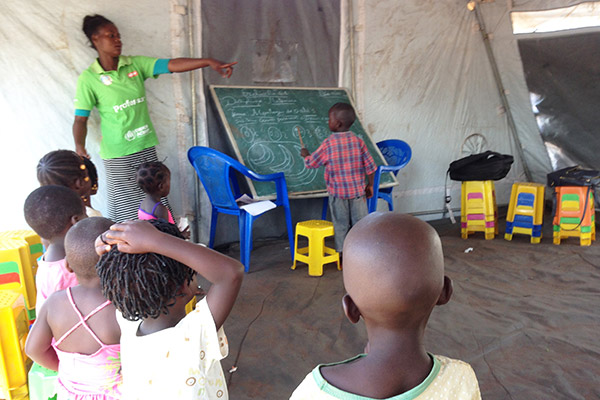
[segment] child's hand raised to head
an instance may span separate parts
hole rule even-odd
[[[112,225],[109,230],[105,232],[96,239],[95,244],[96,252],[101,255],[109,251],[113,245],[117,245],[119,251],[127,253],[138,254],[152,252],[158,242],[164,234],[155,228],[153,225],[146,221],[137,220],[135,221],[128,221],[118,224]]]

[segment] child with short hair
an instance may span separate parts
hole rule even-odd
[[[170,191],[170,171],[166,165],[158,161],[142,163],[138,168],[136,178],[138,185],[146,195],[142,201],[138,209],[138,218],[142,220],[162,219],[172,224],[176,223],[169,209],[161,203],[161,198],[166,197]]]
[[[481,399],[476,377],[470,365],[465,362],[427,353],[423,343],[424,332],[433,307],[448,303],[452,293],[452,282],[444,273],[444,260],[440,238],[431,226],[415,217],[389,212],[377,212],[367,216],[351,229],[344,244],[345,261],[343,272],[343,280],[347,293],[343,298],[343,309],[348,319],[355,324],[362,318],[365,322],[368,338],[366,353],[338,363],[318,365],[294,391],[290,400],[349,399]]]
[[[95,266],[99,258],[95,250],[95,239],[114,223],[106,218],[92,217],[80,221],[69,230],[65,238],[67,268],[73,271],[77,277],[80,285],[53,293],[43,305],[27,339],[25,350],[32,360],[46,368],[58,371],[57,388],[58,400],[113,400],[120,399],[120,385],[122,380],[120,372],[120,329],[116,319],[115,307],[103,296],[98,275]]]
[[[55,185],[47,185],[34,190],[27,198],[24,205],[24,215],[27,223],[47,244],[45,252],[39,261],[36,277],[37,294],[36,299],[36,314],[40,309],[41,305],[53,292],[77,285],[77,276],[66,268],[64,240],[69,229],[80,220],[86,218],[85,207],[79,195],[68,187]]]
[[[303,147],[300,154],[304,159],[306,168],[317,168],[325,165],[325,179],[329,196],[329,206],[334,227],[335,248],[341,255],[345,238],[350,228],[362,218],[368,214],[366,199],[372,197],[374,176],[377,167],[363,140],[349,130],[356,118],[353,107],[346,103],[336,103],[330,108],[328,126],[333,133],[322,143],[314,153],[310,154],[308,150]],[[365,186],[365,174],[369,180]]]
[[[176,226],[160,220],[130,221],[115,225],[96,240],[97,252],[102,255],[97,267],[105,295],[123,315],[117,317],[121,328],[121,353],[124,399],[228,399],[227,387],[220,362],[228,354],[228,345],[222,326],[233,306],[243,280],[243,267],[238,261],[205,247],[184,240]],[[195,310],[186,315],[185,306],[197,291],[191,284],[194,273],[198,273],[212,283],[205,297],[197,303]]]
[[[86,207],[86,214],[89,216],[101,216],[101,213],[91,207],[91,198],[93,184],[91,176],[91,168],[95,169],[91,161],[70,150],[56,150],[48,153],[39,160],[37,167],[37,177],[41,186],[52,185],[58,185],[67,187],[73,190],[79,194]],[[97,173],[96,175],[96,192],[97,190]]]

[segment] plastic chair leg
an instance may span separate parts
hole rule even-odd
[[[326,220],[328,208],[328,197],[324,197],[322,211],[322,220]]]
[[[288,239],[290,247],[290,253],[292,260],[294,260],[295,248],[294,238],[294,234],[291,217],[291,212],[289,206],[284,206],[284,209],[286,218],[286,222],[288,237]]]
[[[214,208],[213,207],[211,218],[210,234],[209,243],[209,248],[213,248],[214,244],[214,241],[216,230],[218,215],[218,211]]]
[[[240,257],[241,261],[244,266],[246,274],[249,270],[250,260],[250,255],[252,247],[252,231],[253,217],[249,214],[245,212],[240,214]]]

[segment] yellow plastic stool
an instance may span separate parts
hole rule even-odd
[[[544,197],[545,185],[542,184],[517,182],[512,185],[511,194],[506,220],[505,239],[511,241],[514,233],[531,235],[530,243],[540,243],[542,235],[542,231],[544,204]]]
[[[333,249],[325,246],[325,238],[334,235],[334,228],[332,223],[328,221],[318,220],[311,220],[296,223],[295,246],[296,250],[293,263],[292,270],[296,269],[296,262],[299,261],[308,264],[308,272],[310,276],[323,276],[323,265],[329,263],[336,262],[338,270],[341,270],[339,259],[339,253]],[[298,236],[308,237],[308,247],[298,248]]]
[[[589,187],[581,186],[556,186],[555,191],[557,204],[553,221],[553,244],[560,244],[562,239],[570,237],[579,237],[581,246],[590,246],[592,242],[596,238],[595,221],[595,210],[593,192]],[[589,196],[587,200],[587,208],[586,205],[586,196]]]
[[[35,319],[36,289],[34,273],[31,264],[31,260],[30,245],[24,240],[5,238],[0,238],[0,290],[11,290],[22,294],[25,300],[25,304],[28,320],[32,323]]]
[[[41,239],[33,230],[12,230],[0,232],[0,241],[3,239],[16,239],[23,240],[27,242],[29,246],[29,253],[30,257],[31,265],[33,269],[33,275],[37,274],[37,260],[43,255],[44,249]]]
[[[24,352],[24,347],[29,328],[26,312],[22,295],[11,291],[0,290],[0,398],[5,399],[28,399],[27,372],[31,366],[31,362],[26,356]]]
[[[484,232],[486,241],[493,239],[498,232],[497,205],[496,204],[494,183],[491,179],[486,181],[463,181],[461,187],[461,237],[466,240],[469,234],[476,232]]]

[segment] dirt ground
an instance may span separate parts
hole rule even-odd
[[[465,360],[474,367],[484,399],[600,399],[600,245],[595,241],[591,247],[580,247],[577,239],[566,240],[560,245],[552,245],[550,218],[546,216],[542,244],[530,244],[527,236],[516,234],[511,242],[503,239],[504,226],[501,221],[500,235],[487,242],[479,232],[466,240],[460,239],[460,228],[445,221],[432,222],[442,238],[445,254],[446,272],[454,281],[454,294],[449,304],[435,309],[430,319],[425,339],[428,352]],[[353,326],[343,315],[341,301],[344,291],[341,272],[332,264],[326,266],[323,277],[309,277],[304,263],[293,272],[286,240],[255,241],[250,269],[233,310],[225,325],[230,347],[229,356],[221,362],[229,384],[230,399],[286,399],[316,364],[343,360],[361,352],[366,342],[366,332],[362,322]],[[220,249],[233,257],[239,257],[239,246]],[[228,372],[235,365],[237,371]]]

